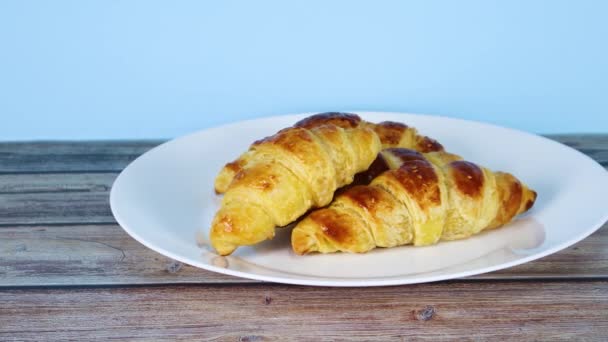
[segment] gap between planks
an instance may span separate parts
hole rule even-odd
[[[267,284],[220,286],[172,286],[93,289],[44,289],[0,290],[0,330],[0,339],[36,340],[68,339],[173,340],[177,339],[262,340],[298,339],[304,341],[323,339],[383,340],[392,339],[436,339],[448,337],[452,339],[509,340],[525,338],[532,340],[600,340],[608,336],[608,287],[605,282],[444,282],[396,287],[364,288],[342,288],[310,287]]]
[[[118,172],[98,172],[88,166],[92,156],[87,154],[87,150],[94,155],[104,155],[106,159],[94,161],[98,163],[113,163],[118,161],[112,159],[112,154],[122,158],[126,155],[132,159],[120,161],[118,171],[130,161],[159,142],[133,142],[96,142],[20,143],[0,143],[0,172],[4,164],[24,165],[19,164],[20,158],[25,158],[34,164],[24,163],[43,172],[45,160],[39,156],[45,153],[54,153],[53,157],[54,167],[67,172],[86,164],[87,172],[67,173],[35,173],[13,174],[0,175],[0,226],[15,225],[58,224],[76,224],[111,223],[115,221],[108,205],[109,192]],[[553,138],[585,152],[608,167],[608,135],[554,135]],[[11,148],[20,151],[11,153]],[[61,160],[68,155],[71,159]]]
[[[0,287],[29,286],[95,285],[158,284],[171,284],[194,283],[204,284],[252,282],[256,281],[219,274],[176,262],[147,248],[129,236],[117,224],[109,225],[90,225],[7,227],[0,228]],[[503,270],[470,277],[465,279],[499,280],[522,279],[608,279],[608,223],[603,228],[584,240],[564,250],[541,259]]]
[[[166,141],[162,140],[154,140],[142,141],[134,140],[132,141],[81,141],[63,142],[59,141],[43,142],[8,142],[0,143],[0,174],[75,172],[119,172],[139,155]],[[608,166],[608,134],[562,134],[558,135],[545,135],[547,137],[577,149],[591,156],[604,166]]]

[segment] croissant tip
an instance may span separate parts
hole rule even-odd
[[[235,174],[233,173],[226,172],[222,171],[216,178],[214,184],[214,189],[216,194],[222,194],[226,192],[232,182],[233,179]]]
[[[530,210],[536,201],[538,195],[536,191],[529,189],[530,196],[525,204],[524,212]]]
[[[222,246],[215,246],[216,252],[221,256],[226,256],[231,254],[236,250],[236,246],[230,245],[224,245]]]
[[[222,256],[226,256],[229,255],[235,251],[238,246],[232,243],[222,242],[224,241],[218,241],[219,239],[214,238],[214,234],[211,234],[211,240],[210,238],[211,246],[214,248],[218,255]]]
[[[226,185],[219,182],[216,182],[215,186],[214,184],[214,190],[217,195],[219,195],[225,193],[227,189],[227,187]]]
[[[302,255],[317,251],[317,244],[315,239],[307,233],[297,229],[294,229],[292,233],[292,248],[294,252],[298,255]]]

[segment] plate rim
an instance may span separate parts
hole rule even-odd
[[[315,276],[300,278],[273,276],[247,272],[225,268],[202,262],[195,261],[179,255],[151,243],[137,233],[126,221],[121,215],[116,203],[117,189],[124,180],[126,171],[134,165],[156,151],[178,141],[185,140],[209,130],[220,129],[228,129],[232,126],[241,125],[258,121],[292,117],[295,120],[302,117],[319,113],[318,111],[302,113],[275,115],[246,119],[208,127],[166,141],[152,148],[139,156],[128,164],[115,179],[111,187],[109,199],[111,211],[118,224],[127,234],[146,247],[160,254],[180,262],[210,271],[251,280],[295,285],[341,287],[364,287],[406,285],[424,283],[463,278],[509,268],[539,259],[562,250],[583,240],[602,227],[608,220],[608,209],[598,222],[580,234],[543,251],[510,261],[486,267],[465,271],[437,275],[408,278],[400,278],[400,276],[364,278],[331,279]],[[433,117],[441,120],[456,121],[465,124],[475,124],[490,127],[494,129],[506,130],[516,134],[522,134],[534,139],[539,139],[552,144],[557,148],[565,149],[575,153],[593,163],[596,168],[608,173],[602,166],[589,156],[567,145],[534,133],[480,121],[437,115],[402,112],[382,111],[364,111],[351,110],[343,112],[354,113],[363,117],[371,115],[404,115],[418,117]]]

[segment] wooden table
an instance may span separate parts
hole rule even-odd
[[[559,253],[513,268],[459,280],[417,285],[373,288],[328,288],[293,286],[264,283],[212,273],[173,261],[148,249],[131,238],[116,224],[108,204],[109,191],[114,178],[128,163],[161,141],[64,142],[0,143],[0,340],[118,339],[167,340],[216,339],[231,341],[252,341],[297,339],[305,341],[350,339],[359,340],[415,339],[503,340],[608,339],[608,229],[606,225],[587,239]],[[582,151],[608,167],[608,135],[562,135],[551,137]]]

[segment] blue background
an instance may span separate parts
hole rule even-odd
[[[536,132],[608,132],[608,1],[297,1],[164,1],[102,1],[0,1],[0,140],[33,139],[132,138],[172,137],[211,126],[247,118],[298,112],[355,109],[430,113],[479,120]]]

